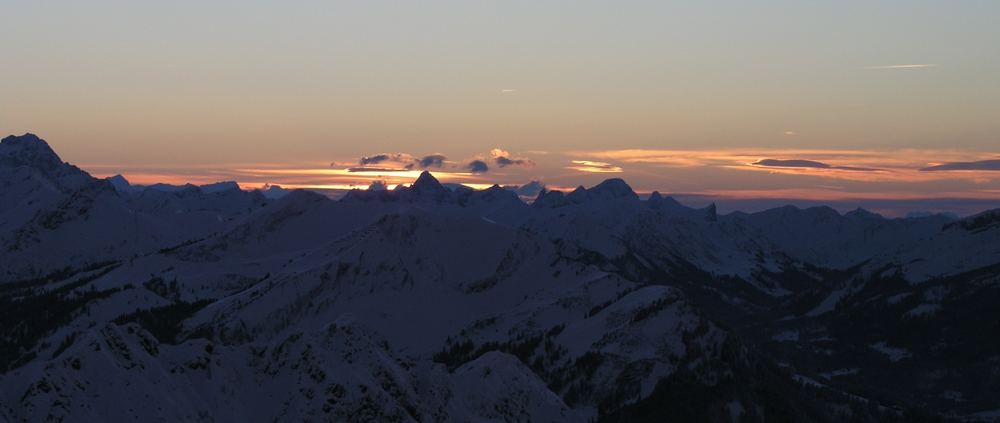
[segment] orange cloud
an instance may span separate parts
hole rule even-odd
[[[734,149],[628,149],[592,151],[550,152],[530,168],[530,178],[545,181],[550,189],[560,189],[552,184],[574,186],[581,183],[595,183],[611,174],[621,174],[637,191],[684,192],[744,198],[794,198],[824,200],[852,198],[917,198],[940,197],[990,199],[1000,197],[1000,172],[991,169],[998,154],[943,149],[851,150],[777,148],[738,148]],[[385,161],[359,166],[357,159],[334,162],[262,163],[240,163],[205,165],[80,165],[99,178],[121,173],[133,183],[147,185],[160,182],[174,184],[205,184],[229,180],[236,181],[245,188],[255,188],[270,184],[286,187],[338,191],[367,187],[376,179],[390,186],[411,184],[421,173],[416,166],[409,169],[386,165]],[[506,185],[525,183],[524,168],[510,168],[510,172],[473,173],[461,167],[449,165],[433,172],[444,183],[459,183],[476,188],[485,188],[495,183]],[[498,149],[482,156],[483,160],[510,155],[507,151]],[[745,178],[733,172],[747,172]]]
[[[880,150],[784,149],[739,148],[733,149],[692,150],[634,149],[591,151],[577,151],[572,154],[595,159],[608,159],[629,163],[636,163],[668,167],[715,167],[738,170],[814,176],[843,180],[883,182],[920,182],[947,179],[980,180],[997,177],[995,171],[991,174],[989,169],[974,169],[962,172],[928,172],[919,170],[945,163],[975,162],[983,157],[984,153],[952,150],[926,150],[916,149]],[[990,158],[996,154],[984,154]]]
[[[574,160],[570,162],[574,165],[566,167],[569,169],[590,173],[619,173],[623,172],[623,168],[604,162],[581,160]]]

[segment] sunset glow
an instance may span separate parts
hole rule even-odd
[[[506,422],[1000,422],[1000,129],[1000,0],[506,1],[257,1],[11,0],[0,12],[0,423],[157,421]]]
[[[990,169],[999,154],[944,149],[857,150],[757,148],[689,150],[635,149],[530,153],[515,153],[494,147],[490,152],[460,160],[444,159],[428,169],[444,183],[462,184],[475,189],[484,189],[493,185],[518,186],[533,180],[543,180],[550,189],[569,191],[579,185],[592,185],[607,177],[624,177],[641,195],[655,191],[722,199],[749,199],[756,198],[819,201],[843,201],[965,199],[1000,200],[1000,171]],[[352,189],[366,189],[377,180],[391,187],[411,184],[423,169],[410,165],[420,160],[411,155],[395,154],[393,161],[363,164],[365,158],[339,158],[325,168],[316,163],[289,164],[265,163],[221,164],[203,167],[181,166],[173,168],[140,165],[127,167],[104,164],[81,164],[96,175],[105,177],[120,173],[134,184],[172,183],[206,184],[232,179],[248,190],[275,184],[287,189],[313,189],[335,198]],[[478,159],[493,165],[489,171],[480,173],[468,172],[466,162]],[[496,165],[496,158],[509,156],[531,165]]]
[[[0,130],[6,134],[37,133],[49,141],[64,159],[100,176],[122,174],[134,183],[202,184],[232,179],[248,189],[268,184],[317,190],[334,197],[379,180],[391,186],[410,183],[426,169],[445,182],[477,187],[521,185],[534,180],[551,187],[589,186],[611,177],[624,179],[637,190],[734,197],[761,195],[797,199],[995,197],[1000,187],[1000,86],[995,3],[963,3],[950,6],[946,23],[937,7],[900,1],[865,5],[863,14],[851,6],[781,2],[769,6],[645,3],[616,8],[615,14],[599,3],[494,5],[438,2],[428,4],[308,3],[288,8],[253,2],[238,8],[182,2],[155,4],[17,4],[0,15],[7,36],[0,43],[9,64],[0,80]]]

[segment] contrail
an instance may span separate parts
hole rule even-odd
[[[866,67],[863,69],[906,69],[925,68],[936,67],[936,64],[901,64],[899,65],[892,65],[874,66]]]

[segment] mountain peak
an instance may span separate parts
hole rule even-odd
[[[528,183],[520,186],[507,187],[514,191],[519,197],[537,197],[540,193],[546,189],[546,185],[538,180],[533,180]]]
[[[882,217],[880,214],[874,213],[860,207],[859,207],[845,214],[844,217],[852,218],[871,219],[881,219]]]
[[[34,134],[27,133],[20,136],[11,135],[0,140],[0,163],[15,166],[32,166],[50,169],[63,165],[62,161],[46,142]]]
[[[115,175],[105,178],[113,183],[121,183],[126,185],[130,185],[129,181],[123,175],[119,174],[115,174]]]
[[[704,209],[705,213],[705,218],[707,221],[714,222],[718,220],[717,209],[716,204],[713,202],[708,206]]]
[[[260,190],[263,196],[268,199],[278,199],[283,197],[289,194],[292,190],[285,189],[279,185],[267,184]]]
[[[36,135],[32,133],[26,133],[20,136],[12,135],[3,138],[0,143],[5,144],[15,144],[24,143],[26,144],[39,143],[43,144],[47,146],[47,143]]]
[[[440,192],[446,191],[446,189],[430,172],[425,170],[419,176],[415,182],[411,185],[411,189],[415,192],[419,193],[423,192],[427,193]]]
[[[970,232],[977,233],[996,228],[1000,228],[1000,209],[991,209],[962,219],[944,226],[945,229],[958,226]]]
[[[566,199],[572,202],[577,203],[585,202],[588,198],[588,190],[581,185],[566,195]]]
[[[110,177],[104,178],[120,193],[125,193],[130,192],[134,189],[129,182],[124,176],[120,174],[115,175]]]
[[[430,199],[436,201],[442,201],[451,196],[452,192],[442,184],[428,171],[423,171],[415,182],[409,188],[409,192],[413,195],[414,199]]]
[[[45,141],[34,134],[28,133],[20,136],[8,136],[0,140],[0,167],[21,168],[29,169],[53,183],[61,190],[66,192],[82,188],[96,181],[89,174],[70,164],[63,162]]]
[[[211,183],[213,184],[200,185],[199,188],[202,192],[207,193],[214,193],[227,191],[234,190],[240,190],[238,183],[234,181],[220,181],[222,182]]]
[[[564,204],[565,196],[561,191],[550,191],[543,188],[538,194],[533,203],[533,207],[556,207]]]
[[[603,198],[617,198],[638,199],[637,195],[625,181],[619,178],[612,178],[604,181],[588,190],[591,195]]]

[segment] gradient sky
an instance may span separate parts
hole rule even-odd
[[[655,190],[714,199],[776,198],[821,201],[899,200],[915,209],[969,211],[939,200],[974,201],[977,208],[1000,197],[1000,1],[908,1],[632,2],[432,2],[211,2],[3,1],[0,10],[0,134],[32,132],[46,139],[63,158],[101,177],[121,172],[135,183],[234,180],[251,187],[267,183],[318,188],[365,186],[373,180],[407,183],[424,164],[447,182],[521,184],[536,179],[556,188],[589,185],[609,176],[623,177],[640,192]],[[478,159],[488,166],[487,172],[472,173],[469,164]],[[388,160],[362,162],[385,153]],[[445,159],[420,161],[435,154]]]

